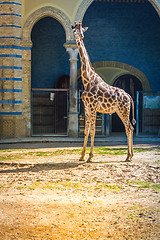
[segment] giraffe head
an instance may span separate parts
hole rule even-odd
[[[82,40],[84,38],[84,34],[83,34],[86,30],[87,32],[88,27],[84,27],[83,29],[82,24],[83,23],[79,23],[75,22],[75,26],[72,26],[73,31],[75,38],[78,37],[80,37]]]

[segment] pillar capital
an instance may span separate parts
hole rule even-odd
[[[70,58],[69,61],[78,61],[78,57],[77,59],[78,53],[78,49],[77,48],[73,49],[75,48],[66,48],[66,50],[68,53]]]
[[[66,41],[68,42],[64,43],[64,45],[63,45],[66,49],[69,48],[76,49],[77,47],[76,41]]]
[[[78,61],[78,57],[77,59],[78,54],[78,50],[77,46],[75,42],[68,42],[64,44],[64,46],[66,49],[66,50],[68,53],[70,57],[69,61]]]

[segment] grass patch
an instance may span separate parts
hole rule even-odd
[[[97,188],[100,189],[106,189],[110,191],[120,191],[123,187],[120,185],[116,185],[112,184],[114,185],[108,184],[99,184],[99,182],[96,186],[96,190]]]
[[[46,183],[40,182],[33,182],[29,187],[28,185],[29,190],[42,189],[47,189],[51,190],[56,189],[72,189],[70,188],[74,189],[78,189],[76,190],[81,189],[85,187],[80,183],[76,183],[68,181],[64,181],[66,182],[44,182]]]
[[[141,207],[137,206],[131,206],[128,210],[129,213],[128,214],[127,219],[130,219],[137,222],[144,221],[150,222],[151,221],[155,221],[155,216],[156,218],[155,214],[156,216],[159,212],[159,209],[145,209]]]
[[[127,148],[114,148],[102,147],[98,147],[94,149],[94,152],[98,155],[106,154],[111,155],[122,155],[127,154],[128,150]],[[137,153],[152,151],[154,150],[152,149],[148,149],[138,148],[134,148],[134,152]]]
[[[95,147],[94,149],[94,153],[97,155],[104,155],[102,154],[111,155],[121,155],[126,154],[128,150],[126,149],[128,148],[115,148],[101,147]]]
[[[156,184],[148,181],[133,181],[126,183],[131,186],[135,186],[135,185],[139,188],[153,188],[151,189],[155,190],[155,192],[159,192],[160,190],[160,184]]]
[[[154,149],[150,149],[140,148],[134,148],[134,152],[139,153],[143,152],[147,152],[154,151]],[[158,151],[158,150],[157,149],[157,151]]]
[[[17,153],[17,152],[15,153],[13,149],[13,151],[9,150],[0,150],[3,153],[5,152],[6,154],[1,154],[0,157],[0,161],[7,161],[12,160],[10,161],[16,160],[30,158],[47,157],[51,157],[61,155],[69,154],[73,154],[80,153],[81,151],[81,149],[68,149],[70,150],[64,149],[60,150],[52,151],[54,152],[48,151],[29,151]]]
[[[22,149],[2,149],[4,150],[0,149],[0,152],[11,152],[18,151],[22,151]]]
[[[41,182],[34,182],[30,185],[17,187],[18,189],[23,188],[31,190],[41,189],[50,190],[55,190],[53,189],[62,190],[69,189],[76,190],[85,191],[86,189],[91,192],[92,192],[95,190],[101,189],[104,190],[117,192],[121,190],[124,187],[119,185],[103,184],[98,183],[95,185],[93,185],[89,187],[80,182],[63,181],[55,182],[43,182],[39,181]]]
[[[160,190],[160,184],[153,184],[152,187],[156,192],[159,192]]]
[[[123,187],[119,185],[101,184],[97,183],[96,185],[92,186],[90,186],[90,189],[88,189],[88,186],[86,186],[81,183],[77,182],[66,181],[62,182],[63,181],[59,182],[34,182],[30,185],[26,186],[24,186],[24,188],[28,188],[29,190],[42,189],[51,189],[49,190],[56,189],[70,189],[81,190],[85,190],[87,187],[87,190],[92,190],[95,189],[95,190],[100,189],[112,191],[120,191]],[[23,189],[23,186],[22,187]]]
[[[133,181],[126,183],[131,186],[137,185],[137,187],[142,188],[149,188],[151,183],[152,182],[144,181]]]
[[[41,182],[34,182],[29,186],[27,187],[31,190],[34,190],[38,188],[42,188],[43,187],[43,183]]]
[[[0,161],[9,161],[12,160],[10,161],[15,160],[23,159],[24,158],[24,154],[20,154],[16,153],[17,154],[12,153],[14,154],[1,155],[0,157]]]
[[[23,159],[30,158],[49,157],[60,156],[58,155],[75,154],[80,154],[82,150],[82,148],[77,148],[75,149],[60,149],[53,151],[28,151],[20,152],[23,151],[18,149],[14,150],[11,149],[7,150],[0,150],[0,153],[2,153],[0,156],[0,161],[10,161]],[[94,150],[95,155],[123,155],[127,154],[128,150],[127,148],[118,148],[100,147],[95,147]],[[146,152],[151,151],[156,151],[152,149],[135,148],[134,151],[136,153]],[[87,148],[87,151],[85,152],[89,153],[90,152],[90,148]],[[156,150],[157,153],[160,150]],[[20,151],[18,154],[17,151]]]
[[[0,185],[0,190],[8,189],[9,187],[5,185]]]

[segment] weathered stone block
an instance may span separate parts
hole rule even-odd
[[[22,116],[0,116],[0,139],[10,138],[14,138],[23,137],[25,136],[25,124]]]

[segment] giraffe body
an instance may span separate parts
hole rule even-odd
[[[94,140],[95,132],[96,114],[97,112],[104,113],[109,113],[110,115],[116,112],[124,124],[127,137],[128,141],[128,153],[126,161],[130,161],[133,156],[133,127],[129,120],[130,112],[130,107],[132,104],[133,118],[132,124],[135,124],[134,113],[134,104],[132,99],[130,95],[128,94],[122,89],[108,85],[94,70],[91,64],[88,54],[84,45],[83,38],[84,37],[83,32],[87,30],[82,27],[82,23],[77,23],[73,31],[77,44],[81,61],[81,75],[83,84],[85,89],[81,97],[83,101],[85,108],[85,119],[86,117],[84,136],[85,136],[82,154],[80,160],[84,161],[89,131],[91,136],[91,150],[89,156],[88,162],[90,162],[93,157]]]

